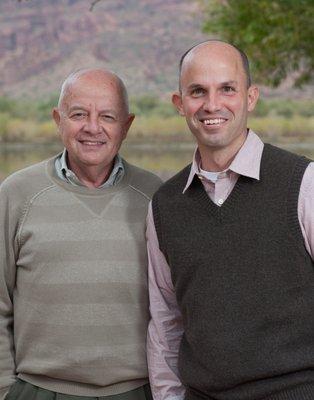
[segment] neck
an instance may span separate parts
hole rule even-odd
[[[205,151],[203,149],[199,148],[200,155],[201,159],[201,166],[203,170],[211,172],[220,172],[226,170],[230,165],[235,156],[235,154],[230,156],[229,154],[228,157],[225,153],[217,151],[213,152]]]
[[[240,139],[232,143],[225,147],[212,147],[204,145],[199,142],[198,147],[200,153],[202,169],[211,172],[218,172],[226,170],[230,165],[240,149],[244,143],[246,139],[247,135],[239,138]]]
[[[103,184],[109,177],[113,167],[113,161],[110,165],[106,166],[84,166],[82,167],[76,166],[72,168],[71,165],[69,167],[75,174],[81,183],[85,186],[89,188],[97,188]]]

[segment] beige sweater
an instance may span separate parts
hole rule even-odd
[[[147,382],[147,372],[145,346],[148,317],[147,272],[147,259],[145,241],[145,219],[150,198],[160,184],[160,179],[152,174],[124,162],[126,173],[121,182],[115,186],[103,189],[89,189],[85,187],[75,187],[59,179],[55,173],[54,158],[17,172],[5,180],[0,188],[0,400],[17,376],[33,384],[53,391],[80,396],[105,396],[131,390]]]

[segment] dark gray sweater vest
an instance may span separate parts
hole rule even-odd
[[[179,370],[182,382],[187,388],[186,399],[239,400],[314,400],[314,275],[313,262],[306,250],[298,220],[297,209],[299,190],[303,175],[309,161],[303,158],[269,145],[265,145],[261,163],[260,181],[241,176],[225,203],[220,208],[210,200],[199,179],[195,178],[187,192],[182,194],[190,169],[190,165],[163,185],[153,197],[153,214],[160,247],[169,264],[179,306],[183,316],[184,332],[179,353]]]

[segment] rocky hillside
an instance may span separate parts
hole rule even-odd
[[[45,97],[51,93],[57,92],[64,77],[72,71],[82,67],[105,66],[117,72],[126,82],[132,95],[147,93],[156,94],[166,93],[176,88],[177,79],[177,64],[182,53],[193,44],[205,38],[201,31],[201,16],[196,2],[189,0],[103,0],[96,4],[91,13],[90,9],[91,0],[21,0],[1,0],[0,8],[0,95],[6,94],[13,96]]]
[[[91,0],[0,0],[0,95],[9,95],[15,97],[44,98],[58,92],[62,81],[70,72],[79,68],[87,67],[104,66],[118,73],[125,81],[131,95],[151,94],[165,96],[177,87],[177,67],[179,59],[183,52],[194,44],[209,37],[201,33],[202,15],[198,0],[100,0],[90,12]],[[289,98],[304,97],[313,98],[313,86],[307,86],[301,90],[292,90],[289,80],[275,91],[264,87],[264,95],[269,96],[283,96]]]

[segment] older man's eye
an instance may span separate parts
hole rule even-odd
[[[115,117],[113,115],[107,114],[103,114],[105,115],[101,115],[101,118],[102,120],[111,122],[115,121]]]
[[[87,114],[82,112],[74,112],[76,113],[72,113],[70,116],[71,119],[76,120],[80,120],[85,118]]]

